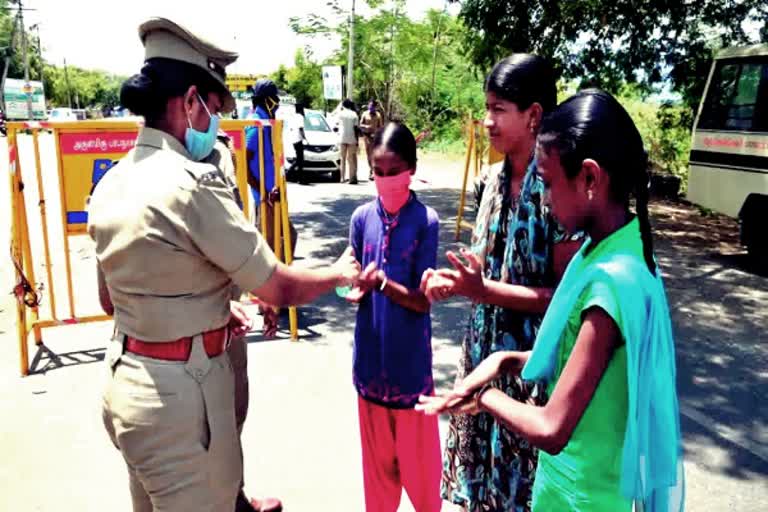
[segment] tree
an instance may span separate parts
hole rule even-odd
[[[705,0],[687,1],[649,0],[463,0],[461,4],[460,18],[469,30],[465,43],[474,64],[485,69],[507,54],[514,52],[533,52],[551,58],[566,79],[577,79],[584,85],[599,86],[615,93],[626,83],[638,84],[647,92],[668,82],[690,108],[695,108],[702,94],[714,50],[724,46],[755,43],[766,40],[768,12],[768,3],[763,0]],[[750,25],[763,25],[758,37],[744,29]]]
[[[296,98],[296,101],[306,106],[320,107],[323,103],[322,76],[321,66],[308,58],[303,50],[299,49],[295,54],[294,67],[287,70],[285,74],[286,86],[286,90]]]
[[[387,117],[405,120],[414,130],[431,129],[437,136],[456,139],[461,137],[460,122],[469,111],[479,112],[483,104],[481,79],[471,67],[462,52],[461,43],[465,38],[466,29],[453,17],[442,11],[430,10],[422,21],[409,19],[406,14],[405,1],[394,0],[389,2],[367,2],[374,12],[370,17],[355,16],[355,90],[353,96],[360,104],[374,98],[383,106]],[[338,51],[323,64],[342,65],[346,64],[348,37],[347,12],[335,1],[330,3],[331,15],[327,18],[313,14],[303,18],[293,18],[290,25],[297,34],[314,38],[321,38],[337,35],[341,41]],[[304,52],[309,60],[312,53]]]
[[[24,78],[24,65],[20,27],[17,18],[17,11],[9,4],[8,0],[0,0],[0,100],[2,96],[2,89],[4,85],[4,78]],[[42,62],[40,58],[40,47],[38,38],[26,31],[27,47],[29,59],[29,80],[41,80]],[[6,61],[8,64],[6,70]]]

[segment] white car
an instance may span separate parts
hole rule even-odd
[[[62,122],[77,121],[78,119],[77,115],[73,109],[62,107],[57,108],[53,108],[50,112],[48,119],[50,121],[60,121]]]
[[[304,171],[315,173],[330,173],[335,182],[340,180],[340,151],[338,134],[332,130],[322,113],[317,110],[304,109],[304,132],[306,140],[304,147]],[[296,158],[292,135],[289,129],[284,129],[283,142],[286,167],[289,173],[295,164]],[[295,109],[291,106],[281,106],[276,117],[286,120],[291,116],[295,115]]]

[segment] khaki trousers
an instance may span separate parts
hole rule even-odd
[[[113,443],[121,452],[127,465],[134,512],[220,512],[233,510],[242,479],[241,449],[235,416],[234,403],[235,388],[230,356],[225,353],[210,359],[205,352],[200,335],[194,337],[190,356],[187,362],[161,361],[123,352],[124,334],[118,333],[106,349],[109,375],[103,398],[103,418],[105,427]]]
[[[373,136],[364,136],[364,140],[366,155],[369,171],[369,175],[373,174],[372,154]]]
[[[358,144],[341,144],[340,148],[341,152],[340,172],[342,182],[347,178],[347,167],[349,167],[349,176],[348,178],[351,183],[357,182],[357,164]]]

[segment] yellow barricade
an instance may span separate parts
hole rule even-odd
[[[489,165],[501,161],[504,157],[504,155],[495,150],[488,142],[482,120],[475,120],[468,118],[465,129],[467,144],[463,177],[463,181],[461,189],[455,232],[455,240],[460,241],[462,228],[473,230],[473,225],[463,219],[466,204],[467,186],[469,179],[469,175],[470,167],[473,166],[474,176],[478,176],[483,165]]]
[[[37,345],[42,344],[42,330],[50,327],[103,321],[112,318],[103,314],[83,314],[76,309],[69,240],[71,236],[82,236],[87,230],[87,202],[95,186],[111,167],[133,147],[140,124],[133,122],[109,121],[81,121],[67,123],[21,122],[8,123],[8,143],[11,210],[11,255],[16,268],[17,324],[21,375],[29,375],[28,335],[32,331]],[[220,127],[232,140],[236,163],[236,177],[245,215],[249,217],[251,197],[247,181],[246,129],[257,129],[259,140],[263,143],[265,127],[271,126],[276,186],[280,193],[275,205],[275,252],[279,259],[289,265],[293,262],[290,236],[286,236],[284,244],[280,233],[289,233],[289,221],[286,184],[283,173],[282,121],[240,120],[223,120]],[[63,234],[64,269],[68,298],[68,315],[63,319],[58,317],[53,279],[54,275],[50,248],[48,212],[46,208],[39,136],[41,132],[51,132],[54,140],[59,187],[60,217]],[[41,318],[39,305],[42,291],[35,277],[35,260],[32,253],[19,143],[20,134],[31,135],[34,158],[47,283],[50,317]],[[259,158],[262,203],[260,209],[261,232],[266,233],[266,204],[263,144],[260,144]],[[298,323],[296,307],[289,310],[290,333],[293,340],[298,340]]]

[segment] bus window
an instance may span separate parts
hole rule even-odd
[[[768,121],[766,117],[767,101],[764,94],[760,94],[761,90],[768,90],[768,64],[759,62],[731,62],[725,61],[718,64],[715,69],[701,116],[698,128],[703,129],[730,131],[762,131],[768,129]]]

